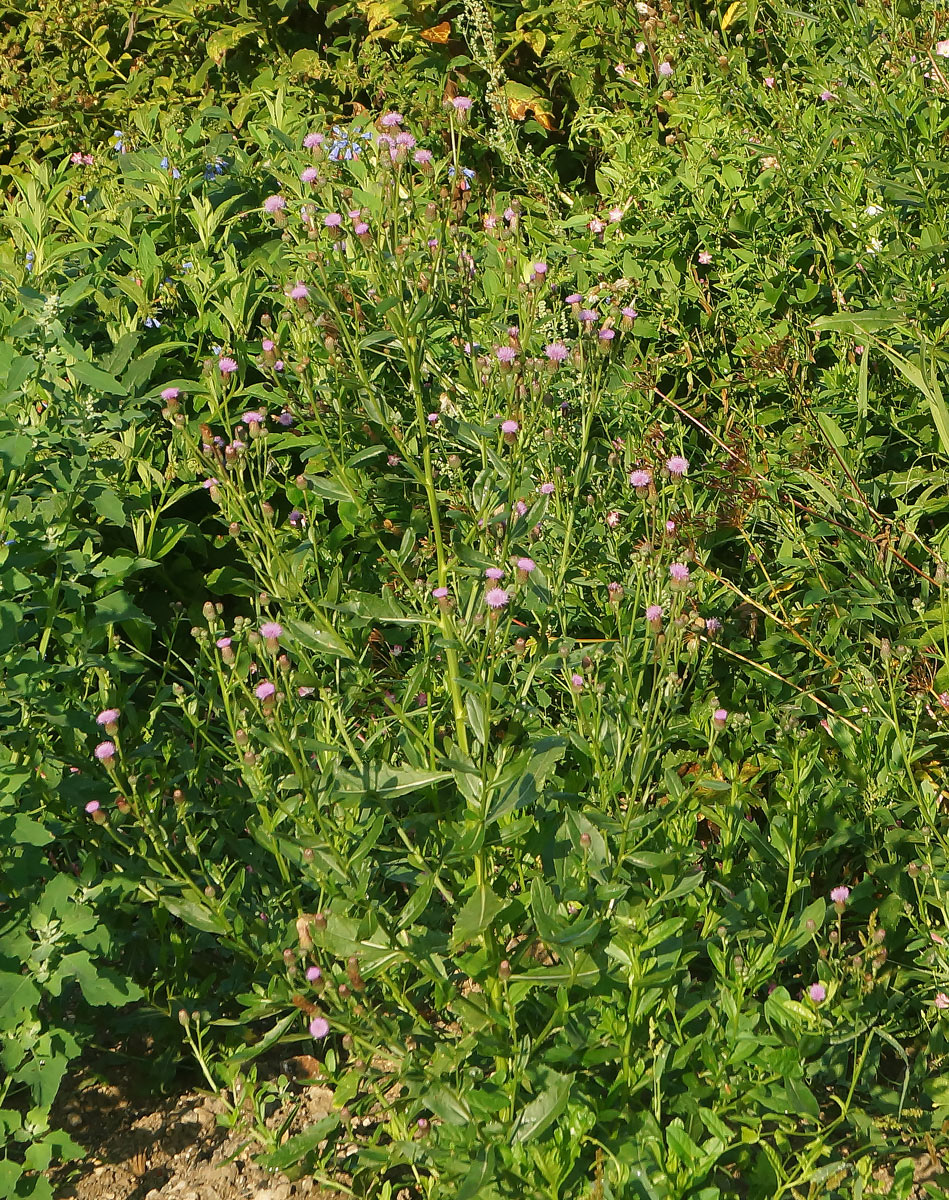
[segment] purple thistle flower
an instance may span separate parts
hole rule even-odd
[[[832,889],[830,893],[830,898],[833,903],[842,906],[846,904],[850,896],[851,892],[849,887],[841,885]]]
[[[306,135],[303,142],[304,147],[310,149],[316,148],[322,146],[325,140],[324,134],[319,132],[311,132]]]
[[[680,455],[674,455],[667,460],[666,467],[670,475],[676,478],[680,478],[686,475],[689,467],[689,463],[687,459]]]
[[[237,371],[238,367],[237,361],[228,356],[221,356],[218,361],[219,370],[223,376],[227,376]]]
[[[473,103],[470,97],[463,96],[457,96],[452,99],[451,103],[456,112],[466,113],[470,111]]]
[[[501,588],[496,587],[488,590],[485,597],[487,604],[493,609],[501,609],[508,603],[509,597],[508,592]]]
[[[276,214],[283,211],[286,207],[287,203],[286,199],[282,196],[274,194],[266,198],[263,203],[263,208],[266,213],[271,214]]]
[[[85,806],[85,812],[91,816],[100,810],[101,806],[100,802],[97,800],[90,800]]]
[[[276,622],[264,622],[260,628],[260,635],[267,640],[277,640],[283,635],[284,631],[282,626]]]
[[[103,741],[96,746],[94,752],[95,758],[101,761],[106,762],[110,761],[115,756],[116,747],[113,741]]]
[[[569,351],[565,344],[558,342],[548,344],[545,348],[545,353],[548,359],[552,362],[559,363],[564,361],[568,357]]]
[[[306,978],[308,982],[314,982],[322,977],[322,970],[317,966],[310,966],[306,972]]]
[[[509,419],[502,422],[500,427],[503,434],[508,435],[514,435],[518,432],[519,426],[518,422],[512,419]]]
[[[571,685],[578,692],[584,689],[584,681],[583,676],[575,672],[571,677]]]
[[[720,619],[714,616],[706,619],[706,631],[710,636],[714,636],[720,632],[722,628],[722,623]]]
[[[254,689],[254,693],[257,698],[261,700],[266,700],[272,697],[276,691],[275,685],[271,682],[267,681],[263,681]]]
[[[496,357],[501,364],[507,365],[513,362],[517,356],[517,352],[513,347],[507,346],[501,346],[496,348],[495,353]]]
[[[243,414],[241,419],[243,423],[248,425],[255,424],[261,424],[264,420],[264,416],[262,413],[255,411],[248,411]]]
[[[648,470],[642,469],[632,471],[629,477],[629,481],[631,486],[637,489],[648,488],[652,481],[652,475]]]
[[[324,226],[331,229],[335,229],[342,225],[343,219],[340,213],[328,213],[324,218]]]
[[[425,149],[418,149],[413,156],[414,162],[421,166],[428,166],[433,160],[433,155],[431,150]]]
[[[384,127],[389,128],[400,125],[403,120],[402,114],[395,111],[389,111],[382,116],[379,123]]]
[[[808,997],[816,1004],[821,1004],[826,998],[827,993],[825,986],[819,983],[813,983],[808,989]]]
[[[536,569],[536,565],[534,561],[527,557],[521,557],[517,559],[516,564],[518,571],[524,574],[525,576],[528,575]]]
[[[306,183],[312,183],[319,177],[319,173],[315,167],[307,167],[301,172],[300,177],[301,182]]]
[[[101,726],[115,724],[121,715],[119,710],[113,708],[104,710],[97,715],[96,723]]]
[[[220,649],[225,649],[231,646],[233,640],[229,637],[222,637],[216,640],[216,647]]]
[[[314,1039],[321,1040],[328,1035],[330,1028],[329,1023],[326,1018],[319,1016],[312,1019],[309,1025],[309,1030],[310,1034]]]
[[[555,483],[548,481],[540,484],[538,490],[541,495],[550,495],[554,493],[556,489]]]
[[[176,387],[169,387],[162,390],[160,394],[163,401],[168,402],[178,399],[181,390]]]
[[[679,562],[675,562],[669,566],[669,574],[673,581],[677,583],[684,583],[689,581],[690,573],[688,566]]]
[[[505,573],[503,569],[499,567],[488,567],[484,573],[486,578],[492,581],[496,582],[501,580]]]

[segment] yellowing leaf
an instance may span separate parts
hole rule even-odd
[[[554,114],[549,100],[534,89],[519,83],[508,81],[504,87],[509,115],[516,120],[524,120],[530,113],[546,130],[553,130],[555,126]]]
[[[744,4],[744,0],[733,0],[722,18],[721,24],[722,30],[727,30],[740,14]]]
[[[420,36],[422,39],[432,43],[443,44],[447,42],[451,35],[451,24],[447,20],[437,25],[420,31]]]

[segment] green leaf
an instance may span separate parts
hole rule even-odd
[[[481,885],[471,895],[458,914],[454,924],[452,938],[454,944],[458,946],[475,938],[492,923],[505,906],[505,902],[498,898],[487,885]]]
[[[227,922],[222,918],[194,900],[163,896],[160,900],[169,913],[196,929],[205,932],[223,935],[230,931]]]
[[[122,384],[111,375],[90,363],[79,360],[68,367],[67,371],[79,382],[97,391],[113,395],[127,395],[128,391]]]
[[[257,1159],[258,1163],[272,1170],[285,1170],[293,1166],[310,1153],[318,1148],[338,1126],[340,1122],[340,1115],[334,1112],[327,1115],[313,1125],[292,1137],[276,1150]]]
[[[542,1091],[520,1111],[512,1132],[512,1138],[514,1142],[520,1143],[535,1139],[565,1111],[574,1079],[574,1075],[562,1075],[548,1069],[544,1074],[544,1086]]]
[[[283,623],[291,640],[295,640],[309,650],[334,657],[354,659],[353,653],[347,644],[333,628],[320,629],[307,622],[283,617]]]

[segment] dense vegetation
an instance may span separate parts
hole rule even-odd
[[[946,30],[937,11],[887,3],[698,7],[355,3],[311,10],[287,4],[73,5],[5,13],[3,114],[7,195],[0,246],[0,834],[0,1193],[49,1197],[48,1163],[82,1153],[49,1117],[62,1077],[90,1043],[147,1045],[156,1090],[192,1063],[246,1123],[267,1164],[359,1196],[722,1198],[911,1196],[916,1159],[946,1152],[949,887],[946,757],[949,725],[949,411],[941,389],[947,310]],[[314,1056],[336,1099],[332,1116],[286,1141],[263,1121],[268,1104],[305,1086],[263,1067],[277,1045]]]

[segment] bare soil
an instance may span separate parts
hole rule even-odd
[[[85,1158],[50,1172],[56,1200],[303,1200],[342,1200],[309,1179],[292,1182],[253,1163],[261,1148],[258,1143],[247,1144],[248,1134],[219,1125],[218,1116],[226,1111],[223,1103],[207,1093],[190,1092],[171,1098],[144,1098],[121,1082],[79,1078],[72,1087],[64,1087],[54,1118],[87,1153]],[[313,1083],[301,1087],[295,1097],[302,1104],[289,1133],[295,1133],[317,1121],[331,1110],[332,1092]],[[270,1120],[278,1126],[285,1114],[277,1111]]]

